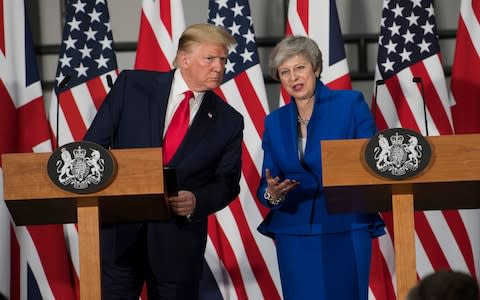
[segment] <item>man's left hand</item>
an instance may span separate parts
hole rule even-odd
[[[169,202],[170,207],[174,213],[180,216],[188,216],[193,214],[196,204],[196,200],[195,196],[192,192],[188,191],[181,190],[178,192],[178,196],[167,197],[168,204]]]

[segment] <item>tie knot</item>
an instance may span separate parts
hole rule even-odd
[[[188,100],[194,97],[194,93],[190,90],[188,90],[184,92],[184,100]]]

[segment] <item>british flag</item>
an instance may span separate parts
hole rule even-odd
[[[48,123],[46,117],[41,85],[38,74],[35,55],[29,25],[25,11],[24,1],[12,0],[0,1],[0,153],[25,152],[51,152]],[[67,251],[62,225],[23,226],[14,226],[3,200],[2,179],[2,171],[0,167],[0,293],[13,300],[22,299],[76,299],[75,285],[76,281]]]
[[[318,45],[322,52],[323,64],[321,75],[322,82],[333,89],[352,89],[348,65],[345,53],[343,39],[335,0],[293,0],[289,1],[288,12],[288,18],[286,26],[286,36],[293,35],[301,35],[311,37]],[[290,101],[290,97],[282,87],[281,91],[280,106]]]
[[[457,133],[480,133],[480,79],[476,76],[472,76],[480,67],[480,0],[462,0],[460,8],[460,17],[459,17],[454,60],[452,68],[451,91],[451,95],[455,104],[452,108],[452,112],[455,131]]]
[[[378,88],[376,107],[376,121],[379,128],[403,127],[425,134],[438,135],[453,133],[450,105],[442,66],[438,36],[436,29],[434,9],[432,2],[428,0],[389,0],[383,2],[383,8],[378,49],[377,67],[375,79],[385,81]],[[453,210],[449,211],[415,212],[415,229],[417,268],[417,276],[421,278],[435,270],[444,269],[462,270],[476,276],[480,265],[474,249],[478,249],[478,239],[471,226],[477,223],[474,227],[478,228],[478,222],[472,222],[475,213],[471,211]],[[372,274],[371,283],[372,293],[375,299],[395,299],[395,271],[393,259],[394,247],[392,241],[392,222],[391,213],[382,215],[387,225],[388,234],[374,241],[374,256],[372,260]]]
[[[185,23],[182,3],[178,1],[166,0],[143,0],[140,22],[140,29],[138,42],[136,52],[135,69],[153,70],[160,71],[169,71],[173,67],[172,63],[175,57],[179,38],[185,28]]]
[[[263,121],[268,111],[268,106],[262,72],[260,67],[249,3],[245,0],[210,0],[209,5],[208,22],[225,28],[231,32],[237,42],[230,50],[226,66],[224,81],[216,92],[245,117],[245,124],[242,163],[241,191],[238,199],[221,211],[209,217],[208,239],[205,257],[208,267],[202,283],[202,299],[280,299],[281,290],[273,240],[259,234],[256,229],[266,214],[265,209],[258,204],[254,197],[259,181],[262,155],[261,148],[261,136],[263,132]]]

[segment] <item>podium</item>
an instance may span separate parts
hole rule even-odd
[[[101,223],[120,222],[130,222],[165,219],[169,217],[168,207],[163,197],[164,191],[162,153],[161,148],[139,148],[137,149],[119,149],[110,151],[116,163],[117,169],[111,184],[102,190],[89,194],[70,193],[59,188],[49,178],[47,172],[47,161],[52,153],[25,153],[3,154],[2,159],[4,179],[4,196],[6,204],[16,225],[55,224],[78,223],[80,270],[80,298],[84,300],[101,299],[100,240],[100,227]]]
[[[480,134],[426,137],[432,148],[432,158],[425,170],[416,176],[408,179],[400,180],[392,180],[381,177],[369,169],[364,159],[364,151],[369,139],[321,141],[322,157],[323,183],[327,204],[327,208],[330,213],[361,212],[373,212],[392,211],[393,215],[396,278],[397,288],[397,299],[405,299],[410,288],[414,286],[417,280],[416,273],[415,241],[414,222],[414,210],[434,210],[476,208],[480,208]]]

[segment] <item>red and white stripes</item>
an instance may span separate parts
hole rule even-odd
[[[437,52],[406,67],[386,78],[382,78],[380,70],[388,61],[379,58],[375,79],[385,79],[385,84],[378,87],[377,102],[377,125],[380,129],[400,127],[412,129],[426,135],[426,121],[429,135],[454,134],[454,124],[452,120],[451,105],[439,50]],[[467,272],[478,278],[480,265],[478,229],[479,225],[478,210],[449,210],[447,211],[416,211],[415,216],[415,237],[417,278],[421,278],[428,274],[441,269],[452,269]],[[370,287],[372,299],[395,299],[395,284],[394,251],[392,226],[392,217],[390,213],[383,213],[382,215],[387,225],[388,234],[374,242]],[[432,22],[433,6],[422,2],[428,12],[427,20],[420,22],[418,32],[406,32],[404,38],[409,33],[426,36],[429,24],[435,26]],[[424,88],[424,96],[426,104],[426,119],[425,121],[421,85],[412,81],[414,77],[421,78]],[[399,54],[401,50],[416,51],[406,42],[402,47],[398,46],[394,48]],[[411,3],[406,1],[397,1],[394,5],[407,9]],[[423,14],[413,6],[411,17]],[[379,48],[386,47],[387,43],[381,35]],[[437,42],[431,39],[427,49],[434,49]],[[393,40],[393,25],[387,29],[392,31],[392,46],[400,40]],[[465,0],[462,4],[462,13],[466,13],[465,3],[473,3]],[[420,48],[420,42],[425,45],[425,39],[411,46]],[[383,17],[381,26],[389,27],[386,22]],[[400,25],[400,18],[396,18],[393,24]],[[384,8],[388,8],[389,4],[385,1]],[[457,39],[457,49],[461,40]],[[390,8],[395,7],[390,1]],[[389,15],[384,10],[384,17]],[[452,77],[452,90],[454,86]]]
[[[59,129],[59,145],[61,145],[75,141],[82,140],[86,132],[94,118],[96,113],[108,92],[109,88],[107,80],[107,76],[111,76],[113,83],[117,76],[117,71],[113,70],[88,80],[81,84],[61,92],[58,96],[53,91],[48,108],[48,114],[52,132],[56,134],[57,128],[56,112],[57,110],[57,102],[60,101],[59,120],[58,119]]]
[[[166,71],[171,70],[173,66],[172,64],[178,47],[178,40],[185,27],[183,7],[180,1],[163,0],[155,1],[147,0],[143,0],[140,25],[139,39],[136,54],[135,69]]]
[[[451,92],[452,100],[455,104],[452,109],[454,125],[456,133],[480,133],[480,120],[479,116],[480,106],[480,79],[474,75],[480,67],[480,1],[476,0],[461,0],[460,15],[458,25],[455,53],[452,70],[451,87]]]
[[[49,137],[49,129],[44,106],[41,86],[34,57],[28,57],[34,53],[30,33],[30,28],[26,28],[26,19],[24,1],[0,1],[0,153],[27,152],[42,152],[51,151],[51,145]],[[75,299],[73,276],[61,225],[35,226],[15,226],[3,201],[2,181],[0,176],[0,254],[0,292],[11,299],[26,299],[28,294],[45,299]]]
[[[268,111],[268,105],[260,65],[256,65],[221,85],[219,92],[225,100],[244,116],[245,125],[242,158],[242,175],[240,183],[241,191],[238,199],[223,210],[210,217],[209,222],[209,236],[206,254],[206,259],[218,284],[224,299],[280,299],[281,291],[275,248],[273,241],[259,233],[256,229],[266,215],[266,209],[259,204],[255,195],[260,178],[262,158],[261,143],[261,138],[263,131],[263,121]]]

